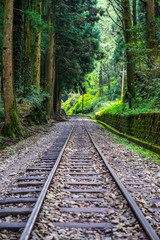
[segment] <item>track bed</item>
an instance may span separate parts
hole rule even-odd
[[[74,239],[78,240],[83,239],[95,240],[140,239],[159,239],[156,233],[148,223],[142,213],[142,223],[147,224],[145,227],[140,223],[141,217],[135,215],[134,207],[130,208],[128,201],[122,194],[122,189],[119,188],[99,151],[93,143],[89,133],[93,131],[89,127],[89,123],[81,119],[79,121],[73,120],[70,127],[60,136],[58,141],[47,151],[35,165],[27,169],[27,173],[22,177],[18,179],[18,187],[9,194],[9,198],[0,201],[1,208],[0,213],[1,221],[0,226],[2,239],[19,239],[23,240],[30,239],[34,240],[43,239],[49,240],[54,239]]]

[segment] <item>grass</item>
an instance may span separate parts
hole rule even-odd
[[[111,135],[113,140],[129,149],[130,149],[146,158],[148,158],[154,161],[156,161],[160,162],[160,155],[154,153],[139,146],[135,145],[135,144],[130,142],[126,139],[119,137],[112,133]],[[102,127],[105,129],[106,129],[105,127],[101,126]]]

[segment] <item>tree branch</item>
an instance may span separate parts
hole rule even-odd
[[[113,9],[120,20],[122,23],[122,18],[120,16],[118,12],[120,10],[117,10],[112,2],[112,0],[109,0],[109,1],[111,4]]]
[[[121,7],[121,2],[118,0],[114,0],[115,2],[122,11],[123,9],[122,5]]]
[[[106,7],[106,10],[108,14],[108,15],[117,26],[123,29],[123,27],[116,22],[111,16],[109,13],[108,9]]]

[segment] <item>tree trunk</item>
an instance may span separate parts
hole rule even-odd
[[[160,4],[159,0],[155,0],[155,16],[156,18],[160,18]]]
[[[82,92],[82,114],[84,110],[84,94]]]
[[[108,79],[107,83],[108,87],[109,92],[111,88],[110,83],[110,75],[109,74],[107,75]]]
[[[15,97],[14,93],[13,78],[13,26],[13,0],[6,0],[5,3],[4,24],[4,40],[3,47],[4,45],[3,52],[3,82],[4,102],[5,122],[5,124],[3,130],[3,134],[6,136],[11,137],[15,137],[20,136],[23,134],[22,127],[19,120],[17,113]]]
[[[51,26],[51,30],[50,33],[48,33],[50,37],[49,45],[46,51],[45,57],[44,76],[44,80],[43,78],[44,84],[44,88],[47,93],[49,93],[50,97],[48,101],[47,107],[48,117],[52,117],[54,113],[54,98],[55,90],[54,92],[55,84],[55,35],[54,31],[55,23],[55,11],[54,0],[51,4],[51,1],[50,4],[46,2],[45,4],[46,12],[46,16],[48,17],[47,21],[50,26]],[[52,12],[51,10],[52,8]]]
[[[102,71],[102,64],[100,68],[99,81],[99,95],[100,97],[103,96],[103,84]]]
[[[23,37],[22,32],[23,32],[22,29],[22,1],[20,0],[15,0],[14,3],[14,9],[15,7],[14,16],[14,26],[13,39],[14,45],[13,43],[14,52],[13,50],[14,66],[14,85],[17,91],[22,85],[22,35]]]
[[[42,84],[40,84],[43,90],[43,91],[48,92],[48,78],[49,60],[50,46],[47,46],[46,50],[44,51],[46,52],[42,52],[41,57],[41,78],[40,83]],[[49,26],[50,23],[50,19],[49,4],[48,0],[46,1],[42,1],[42,16],[46,21]],[[50,35],[50,33],[47,34]]]
[[[137,8],[136,10],[137,6],[137,0],[133,0],[133,6],[132,4],[133,14],[133,26],[136,26],[137,24]]]
[[[52,114],[53,116],[54,110],[53,104],[54,100],[54,95],[55,79],[55,45],[54,36],[54,32],[51,33],[50,42],[50,51],[49,56],[48,73],[48,92],[50,96],[50,98],[48,102],[48,114],[51,118]]]
[[[124,94],[124,82],[125,70],[123,66],[122,76],[122,80],[121,93],[121,100],[123,98]]]
[[[146,25],[147,35],[147,39],[146,37],[147,43],[147,47],[149,52],[148,53],[148,61],[150,66],[152,66],[153,63],[157,57],[157,48],[156,37],[155,22],[155,1],[153,0],[147,0],[145,1],[146,11],[146,21],[147,27]]]
[[[31,66],[30,61],[31,41],[31,34],[30,25],[30,21],[26,13],[24,15],[24,50],[24,64],[23,68],[24,72],[24,96],[26,96],[30,93],[31,89]],[[28,9],[29,6],[28,1],[24,0],[24,8],[25,10]]]
[[[62,89],[59,89],[58,102],[58,113],[60,113],[61,107],[61,103],[62,93]]]
[[[35,32],[35,39],[34,46],[33,63],[33,85],[35,90],[38,91],[40,90],[40,79],[41,63],[41,33],[39,28],[38,30],[38,26]],[[41,0],[36,0],[36,11],[40,18],[41,18],[42,10],[42,4]]]
[[[56,73],[55,85],[54,90],[54,103],[53,101],[54,107],[54,113],[58,112],[58,106],[59,92],[59,86],[58,77]]]
[[[131,28],[132,26],[131,13],[129,0],[121,0],[123,10],[122,14],[123,22],[123,27],[124,35],[126,46],[126,50],[127,68],[127,81],[128,93],[129,107],[132,107],[133,103],[134,104],[136,96],[135,91],[135,84],[134,80],[135,66],[133,54],[130,49],[129,43],[130,44],[132,44],[132,37]]]
[[[3,21],[4,5],[4,1],[2,0],[0,0],[0,103],[3,99],[3,89],[2,74],[2,52],[3,40],[2,35],[3,37]]]

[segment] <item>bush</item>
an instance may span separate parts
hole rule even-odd
[[[34,124],[44,124],[48,122],[47,117],[47,106],[48,100],[50,97],[48,93],[42,92],[39,93],[35,91],[33,91],[30,96],[29,96],[26,98],[19,99],[19,102],[23,102],[22,103],[20,107],[22,111],[23,110],[26,113],[25,118],[27,122],[27,124],[31,125]],[[29,111],[26,110],[28,110],[27,107],[29,108]]]

